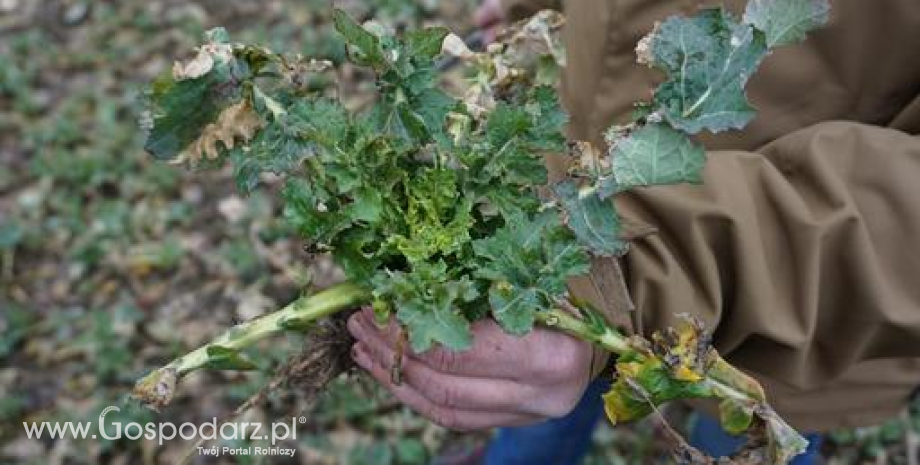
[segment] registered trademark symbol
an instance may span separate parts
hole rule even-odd
[[[306,424],[307,422],[307,418],[305,416],[301,416],[298,421],[299,421],[300,424]]]

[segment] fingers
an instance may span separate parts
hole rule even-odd
[[[457,376],[453,374],[435,371],[426,365],[410,358],[404,357],[401,368],[405,383],[427,398],[431,402],[442,407],[481,411],[493,411],[539,413],[529,409],[530,401],[536,395],[532,387],[504,379]],[[359,343],[362,351],[367,352],[376,366],[389,367],[394,361],[395,351],[381,342],[377,344]]]
[[[353,348],[353,357],[358,365],[365,369],[379,382],[390,390],[397,399],[421,415],[446,428],[463,431],[468,431],[484,429],[502,426],[521,426],[535,423],[541,421],[542,417],[528,414],[492,411],[477,411],[444,406],[433,402],[427,397],[419,392],[413,385],[407,384],[397,386],[391,383],[388,369],[376,362],[363,343],[357,343]]]

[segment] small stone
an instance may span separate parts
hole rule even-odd
[[[62,19],[65,25],[73,26],[78,24],[84,20],[87,16],[89,11],[89,5],[85,2],[76,2],[76,3],[69,5],[64,11]]]
[[[19,7],[19,0],[0,0],[0,12],[9,13],[15,10]]]

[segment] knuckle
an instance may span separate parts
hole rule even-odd
[[[449,385],[437,384],[432,384],[430,387],[430,394],[434,403],[445,407],[459,407],[455,388]]]

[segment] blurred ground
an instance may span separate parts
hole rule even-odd
[[[149,160],[141,149],[143,135],[136,124],[141,86],[179,57],[187,58],[205,30],[223,24],[235,40],[335,59],[344,53],[329,27],[329,2],[317,0],[82,1],[52,0],[0,0],[0,464],[136,464],[175,463],[193,444],[175,440],[162,447],[145,440],[28,440],[22,421],[95,421],[105,406],[121,406],[121,412],[105,417],[110,421],[161,421],[202,423],[228,414],[271,377],[271,369],[303,343],[292,335],[257,348],[265,354],[262,371],[247,375],[211,373],[189,377],[173,404],[158,417],[124,400],[138,375],[205,341],[236,321],[246,320],[291,300],[305,284],[331,279],[328,264],[310,262],[281,222],[269,188],[244,199],[236,195],[230,172],[189,172]],[[340,379],[315,406],[306,406],[297,392],[278,392],[243,419],[268,422],[303,414],[310,420],[299,428],[296,459],[259,461],[256,457],[197,459],[192,463],[423,464],[441,447],[481,443],[485,435],[451,435],[408,412],[359,376]],[[920,408],[881,428],[837,432],[827,450],[830,463],[886,463],[910,465],[905,449],[917,454]],[[396,27],[441,21],[459,32],[470,32],[471,0],[449,2],[398,0],[353,0],[344,5],[360,17],[372,17]],[[649,424],[626,428],[598,428],[591,464],[664,463],[661,435]],[[364,83],[355,75],[356,96]]]

